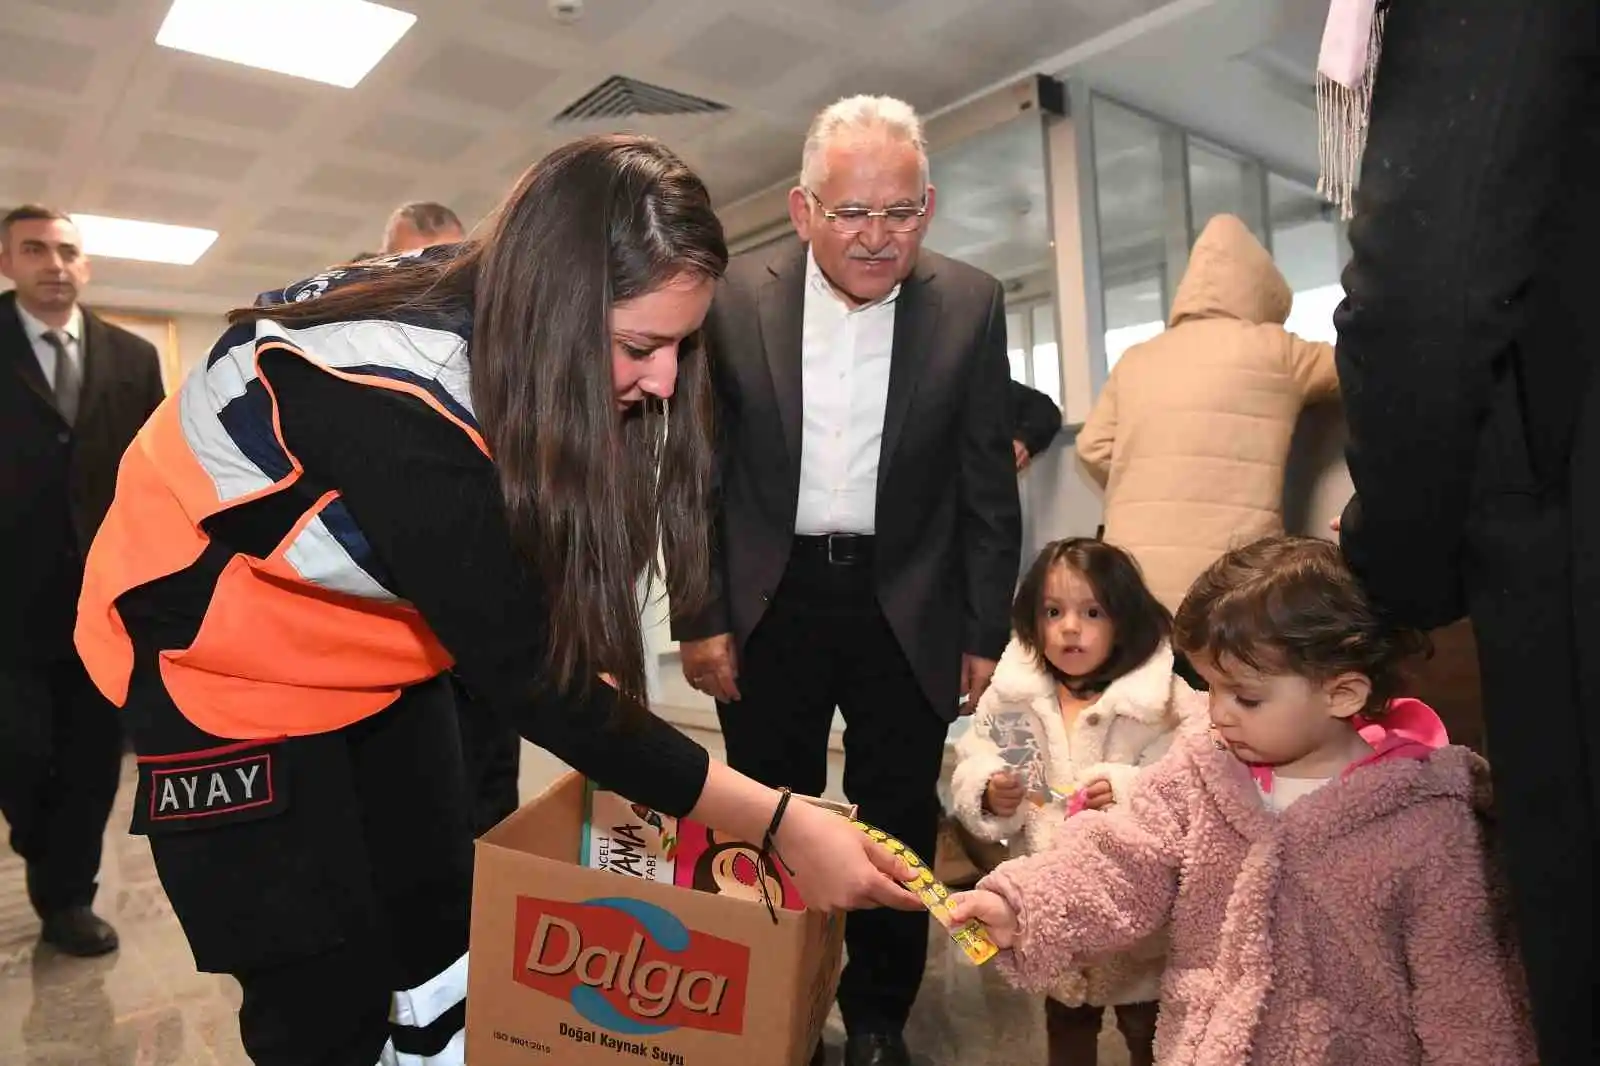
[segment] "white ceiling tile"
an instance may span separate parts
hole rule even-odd
[[[91,279],[86,295],[86,303],[95,304],[97,289],[116,288],[146,289],[151,287],[179,289],[193,282],[197,267],[150,263],[132,260],[91,256]]]
[[[1082,43],[1133,16],[1125,9],[1131,1],[1101,2],[1080,6],[1058,0],[1007,0],[1006,18],[996,18],[992,7],[983,4],[934,28],[925,41],[933,46],[933,54],[949,57],[960,56],[966,69],[980,71],[990,79]],[[1139,7],[1149,7],[1151,0],[1130,0]]]
[[[782,77],[787,71],[818,54],[818,45],[778,27],[756,22],[741,15],[731,15],[716,22],[699,35],[662,59],[664,66],[740,88],[758,88]]]
[[[456,42],[443,45],[408,81],[409,88],[453,100],[506,112],[519,110],[558,77],[560,72],[500,53]]]
[[[99,199],[80,208],[86,212],[183,225],[207,225],[214,221],[221,203],[220,197],[193,193],[169,187],[161,187],[130,181],[120,181],[111,185]]]
[[[120,10],[123,5],[123,0],[36,0],[27,6],[46,8],[55,12],[65,11],[83,15],[102,16],[114,14]]]
[[[703,178],[717,203],[727,203],[790,177],[798,171],[805,129],[804,123],[793,123],[786,128],[767,124],[729,122],[727,127],[684,146],[683,155]]]
[[[76,95],[87,86],[95,60],[94,48],[66,41],[31,36],[0,28],[0,83]]]
[[[472,127],[398,113],[381,113],[358,125],[346,140],[349,145],[423,163],[447,162],[459,155],[478,138],[479,131]]]
[[[0,149],[23,154],[51,155],[60,152],[66,140],[71,120],[69,116],[24,106],[0,103]]]
[[[50,173],[44,168],[30,167],[0,166],[0,210],[7,210],[19,202],[36,202],[43,198]]]
[[[344,200],[361,205],[386,204],[398,204],[404,200],[413,183],[414,175],[402,169],[379,170],[334,163],[325,163],[315,168],[299,186],[300,192]]]
[[[154,130],[142,134],[127,159],[128,166],[183,175],[232,182],[242,179],[258,159],[258,153],[212,141]]]
[[[965,80],[959,70],[951,65],[892,66],[878,63],[871,68],[853,68],[830,73],[822,78],[811,80],[807,86],[791,89],[777,88],[762,97],[764,106],[784,114],[803,116],[808,124],[815,114],[836,101],[854,95],[888,95],[904,101],[923,113],[960,96],[959,92],[943,88],[951,83],[964,84]]]
[[[260,219],[256,228],[262,232],[322,238],[330,243],[341,243],[361,240],[366,227],[370,226],[376,240],[387,212],[380,213],[376,222],[370,223],[365,216],[345,214],[290,205],[278,208]]]
[[[319,252],[300,245],[288,245],[266,240],[253,240],[230,248],[227,253],[229,263],[246,263],[257,266],[281,269],[293,275],[298,271],[309,273],[329,264]]]
[[[296,122],[305,108],[307,101],[306,95],[288,89],[208,70],[189,68],[176,71],[170,80],[161,107],[168,113],[247,129],[276,132],[286,130]]]
[[[623,31],[648,13],[654,5],[654,0],[606,0],[586,5],[583,15],[577,22],[568,24],[561,23],[552,18],[545,3],[534,0],[487,0],[483,9],[489,15],[537,28],[544,34],[557,38],[569,38],[592,44],[604,42]]]
[[[833,5],[841,11],[846,19],[859,19],[863,17],[879,17],[905,11],[915,11],[908,0],[829,0]]]

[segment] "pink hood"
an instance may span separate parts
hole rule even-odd
[[[1341,774],[1341,780],[1346,780],[1358,769],[1394,759],[1425,760],[1433,752],[1450,743],[1445,726],[1435,711],[1421,700],[1406,697],[1390,701],[1387,713],[1377,719],[1356,716],[1359,734],[1374,750],[1372,754],[1347,766]],[[1252,777],[1265,793],[1272,790],[1273,774],[1271,766],[1251,764]]]

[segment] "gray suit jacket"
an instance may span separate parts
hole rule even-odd
[[[1011,434],[1003,290],[995,279],[977,269],[924,250],[898,297],[885,421],[878,473],[875,580],[880,605],[933,707],[947,719],[956,716],[961,653],[998,659],[1009,637],[1009,608],[1019,570],[1020,512]],[[803,403],[801,357],[806,251],[803,246],[739,258],[721,284],[704,328],[715,392],[718,430],[712,599],[702,612],[673,618],[673,635],[681,640],[732,632],[741,650],[770,601],[789,560],[798,500]]]

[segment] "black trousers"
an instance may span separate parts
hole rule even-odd
[[[464,1024],[465,995],[426,1029],[390,1024],[392,994],[417,989],[447,973],[467,950],[472,870],[472,825],[453,695],[449,683],[441,678],[409,690],[391,707],[338,733],[292,739],[272,749],[289,807],[268,819],[150,835],[157,870],[201,970],[234,974],[243,990],[239,1021],[243,1047],[257,1066],[374,1066],[387,1041],[419,1054],[436,1054]]]
[[[474,836],[480,836],[516,810],[520,804],[519,783],[521,736],[486,705],[474,699],[468,689],[451,675],[456,700],[467,787],[471,805]]]
[[[836,706],[846,719],[844,789],[864,820],[899,838],[931,865],[936,842],[939,807],[936,790],[948,726],[934,714],[877,602],[869,562],[854,566],[832,565],[819,555],[798,551],[764,616],[744,648],[738,679],[742,700],[718,707],[729,765],[772,787],[787,786],[804,794],[818,794],[825,788],[828,740]],[[847,964],[840,985],[839,1004],[848,1031],[902,1028],[922,983],[931,921],[926,913],[871,910],[852,913],[846,923]]]
[[[93,903],[104,835],[120,776],[122,741],[117,709],[96,691],[76,654],[51,663],[0,663],[0,808],[9,824],[11,848],[26,860],[29,898],[39,915]]]

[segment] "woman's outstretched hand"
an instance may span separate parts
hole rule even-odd
[[[777,849],[794,874],[807,908],[826,911],[857,909],[880,906],[906,910],[921,909],[920,900],[899,882],[912,878],[912,872],[906,864],[856,828],[846,818],[798,800],[790,803],[777,833]]]

